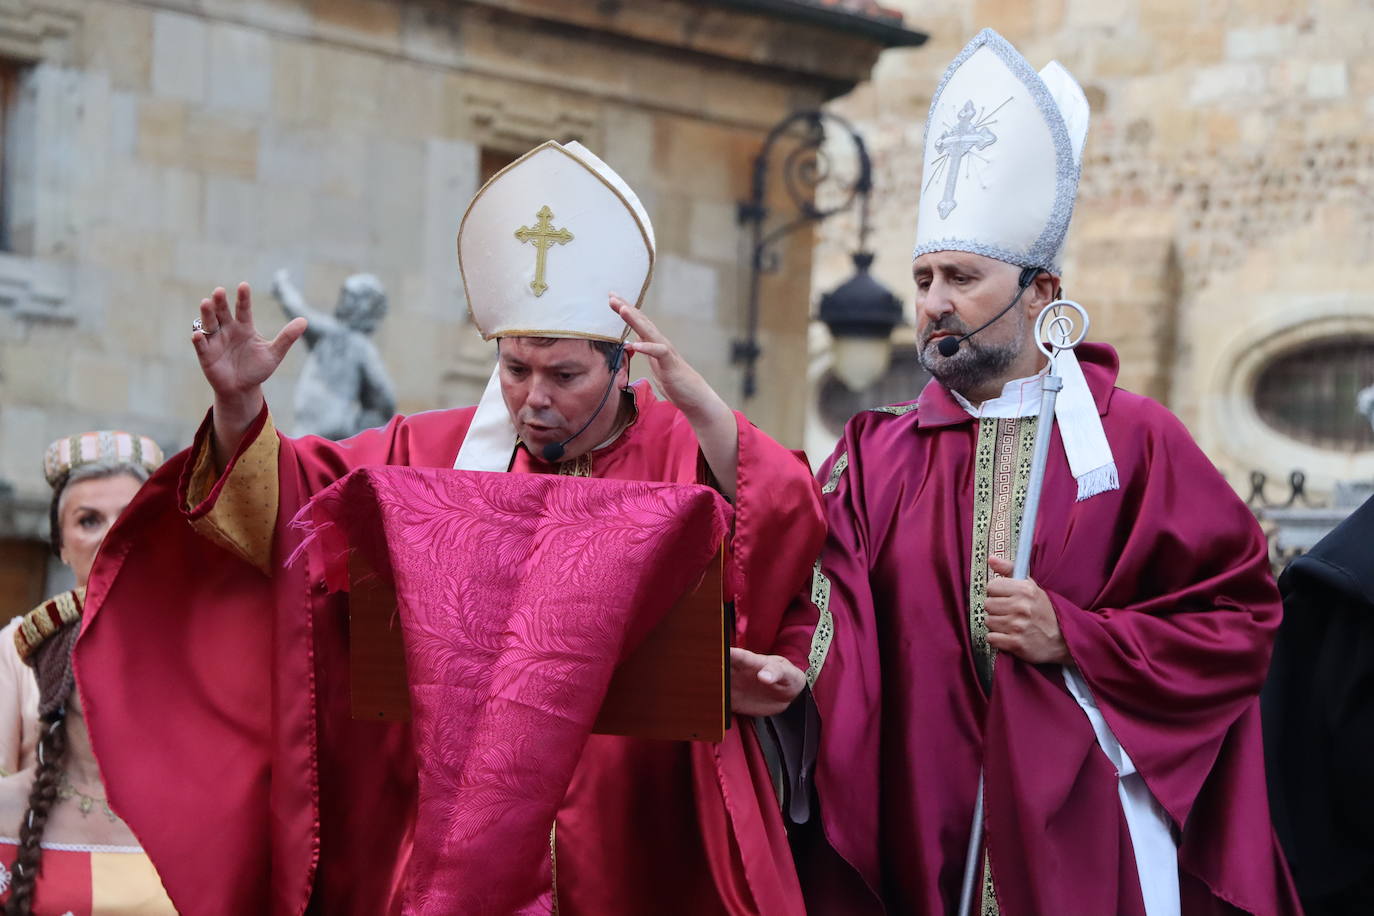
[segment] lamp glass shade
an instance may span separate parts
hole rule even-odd
[[[889,337],[857,336],[843,335],[832,338],[832,371],[851,391],[859,392],[869,389],[884,375],[889,365],[891,353],[891,343]]]

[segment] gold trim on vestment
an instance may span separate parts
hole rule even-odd
[[[834,620],[829,608],[832,581],[822,572],[820,560],[816,560],[813,570],[811,599],[819,614],[808,657],[808,667],[805,673],[808,686],[814,687],[827,656],[834,634]],[[836,460],[826,482],[821,489],[823,495],[833,493],[838,489],[839,481],[849,465],[848,453],[844,450]]]
[[[969,627],[975,665],[981,683],[986,691],[990,686],[996,653],[987,643],[986,607],[989,555],[1011,560],[1015,556],[1028,484],[1037,418],[980,418],[975,456],[974,507],[970,568],[969,605]]]
[[[278,460],[280,444],[270,413],[257,436],[242,452],[226,474],[214,506],[204,515],[191,521],[191,526],[197,533],[248,562],[266,575],[271,575],[272,555],[280,496]],[[195,458],[187,489],[187,510],[193,510],[207,499],[218,481],[213,459],[213,440],[207,437]]]
[[[834,621],[829,606],[831,590],[831,581],[822,572],[819,558],[814,564],[811,594],[811,599],[819,614],[808,657],[808,667],[805,673],[808,687],[814,687],[826,659],[834,634]]]
[[[839,480],[842,475],[848,466],[849,462],[847,451],[842,453],[836,461],[826,482],[821,489],[822,494],[827,494],[835,492],[838,487]]]
[[[869,408],[869,412],[877,412],[900,416],[917,409],[918,403],[909,403],[911,404],[893,405],[887,405]]]
[[[1038,417],[980,418],[975,452],[974,511],[970,566],[969,624],[974,663],[983,689],[989,692],[997,653],[987,644],[986,605],[990,555],[1012,561],[1016,555],[1029,480]],[[985,846],[980,916],[1000,916],[990,859]]]
[[[559,476],[592,477],[592,453],[588,452],[558,464],[558,469],[557,473]]]
[[[541,329],[529,329],[509,330],[488,336],[484,335],[484,340],[497,340],[509,337],[524,337],[566,339],[578,339],[611,343],[622,343],[628,336],[629,331],[628,326],[621,337],[612,337],[587,333],[561,330]]]
[[[556,827],[556,818],[550,830],[549,838],[551,869],[551,916],[559,916],[559,898],[557,886]]]
[[[970,572],[968,623],[972,646],[973,659],[979,680],[985,691],[989,688],[994,660],[993,650],[988,646],[985,603],[988,574],[988,542],[992,516],[993,473],[996,449],[997,419],[983,418],[978,421],[978,434],[974,459],[974,499]]]
[[[983,862],[983,875],[982,898],[980,910],[982,916],[1000,916],[1000,906],[997,898],[994,879],[989,856],[985,850]]]

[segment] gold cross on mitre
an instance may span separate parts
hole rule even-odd
[[[549,288],[545,281],[547,249],[554,243],[562,245],[574,239],[574,235],[565,228],[554,229],[551,224],[554,214],[546,204],[537,213],[538,220],[534,228],[523,226],[515,232],[515,236],[521,243],[533,243],[537,251],[535,277],[530,286],[538,298]]]

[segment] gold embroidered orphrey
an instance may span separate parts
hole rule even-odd
[[[989,556],[1012,560],[1016,553],[1029,482],[1038,417],[984,418],[979,420],[975,465],[973,533],[970,567],[969,624],[975,667],[984,690],[989,692],[997,653],[987,642],[986,606]],[[980,916],[1000,916],[1000,906],[997,899],[994,874],[985,845],[983,860],[983,888]]]
[[[1015,556],[1030,474],[1037,417],[1002,419],[980,418],[975,456],[974,507],[970,569],[969,624],[975,667],[984,690],[989,692],[996,653],[987,643],[986,607],[989,556],[1012,560]]]
[[[549,286],[546,281],[547,251],[552,244],[564,245],[575,238],[567,228],[554,229],[552,225],[554,215],[549,206],[545,205],[537,212],[537,221],[534,227],[522,226],[513,234],[520,242],[533,244],[537,250],[535,276],[530,286],[536,297],[542,296]]]

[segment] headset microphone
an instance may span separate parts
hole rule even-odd
[[[946,357],[951,357],[957,353],[963,340],[968,338],[957,338],[950,336],[946,336],[937,343],[937,349],[940,355]]]
[[[1043,269],[1034,267],[1027,267],[1022,270],[1018,279],[1019,289],[1013,300],[992,318],[977,328],[961,337],[946,336],[940,339],[937,344],[937,349],[940,355],[947,358],[955,355],[959,351],[961,344],[999,320],[1019,302],[1025,292]]]
[[[541,455],[544,461],[551,463],[561,460],[565,453],[566,446],[584,433],[603,409],[615,385],[617,374],[622,361],[626,345],[622,342],[615,352],[610,369],[610,379],[605,392],[598,406],[583,425],[571,436],[561,442],[546,444],[541,451]]]

